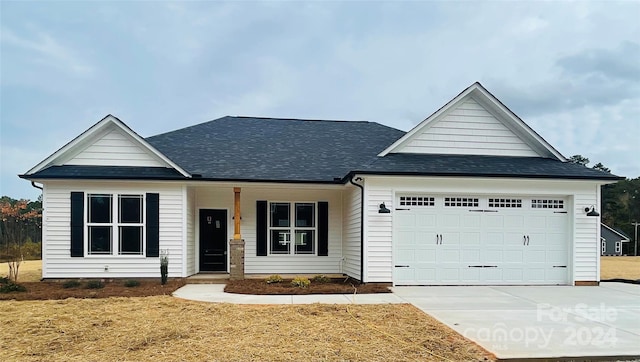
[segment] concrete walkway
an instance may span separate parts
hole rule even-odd
[[[500,359],[553,359],[565,357],[617,357],[621,360],[640,359],[640,286],[620,283],[603,283],[598,287],[527,286],[393,287],[393,294],[283,295],[246,295],[225,293],[223,284],[189,284],[177,290],[173,295],[179,298],[209,302],[244,304],[309,304],[313,303],[334,304],[369,304],[410,303],[494,354]]]

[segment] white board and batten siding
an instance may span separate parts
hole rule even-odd
[[[502,195],[555,196],[564,198],[567,202],[569,233],[568,279],[570,284],[581,281],[599,281],[599,217],[587,217],[584,208],[593,205],[599,210],[599,184],[595,181],[502,179],[413,177],[367,176],[365,182],[365,243],[366,247],[364,282],[393,282],[393,222],[397,214],[395,202],[397,195],[405,193],[447,195]],[[379,205],[383,201],[392,214],[378,214]]]
[[[343,265],[343,273],[361,281],[361,223],[361,190],[354,186],[347,186],[343,194],[343,228],[342,243]]]
[[[235,185],[241,187],[241,236],[245,243],[245,274],[325,274],[342,273],[343,269],[342,262],[342,189],[323,190],[317,187],[304,187],[298,188],[294,185],[257,187],[252,185]],[[327,201],[329,205],[329,235],[328,256],[302,255],[278,255],[256,256],[256,203],[259,199],[271,202],[310,202]],[[228,239],[233,238],[233,186],[196,187],[196,212],[201,209],[228,209]],[[195,217],[196,229],[196,245],[200,246],[198,240],[199,217],[196,213]]]
[[[463,102],[450,110],[439,119],[435,120],[422,130],[414,135],[393,152],[429,154],[486,155],[536,157],[540,155],[535,151],[502,122],[494,116],[472,98],[468,98]]]
[[[114,166],[131,166],[154,167],[166,167],[166,164],[153,155],[130,136],[122,130],[118,128],[111,128],[104,134],[98,137],[64,164],[69,165]]]
[[[160,249],[169,251],[169,277],[183,277],[184,232],[183,227],[183,186],[174,184],[155,182],[93,182],[47,181],[44,185],[43,195],[45,212],[43,223],[43,253],[46,257],[43,261],[43,278],[87,278],[160,277],[160,258],[148,258],[143,255],[129,255],[125,256],[111,255],[93,255],[82,257],[70,257],[70,196],[73,191],[84,192],[85,196],[90,193],[132,194],[159,193]],[[85,243],[85,256],[87,247]]]

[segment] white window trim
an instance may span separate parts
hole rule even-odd
[[[317,256],[318,250],[318,202],[314,201],[281,201],[271,200],[267,202],[268,208],[267,233],[268,245],[267,256],[281,256],[285,257],[300,256]],[[295,204],[313,204],[314,210],[314,227],[295,227]],[[285,203],[290,205],[289,210],[289,220],[290,222],[288,227],[271,227],[271,204],[275,203]],[[295,253],[295,235],[296,231],[308,231],[306,230],[314,231],[313,249],[313,253]],[[288,243],[289,245],[289,253],[272,253],[272,230],[290,230]]]
[[[85,192],[84,203],[84,257],[95,258],[107,257],[111,258],[115,257],[132,258],[146,258],[146,192],[132,191],[131,192],[123,191],[118,192],[112,191],[97,190],[92,192],[91,191]],[[91,195],[111,195],[111,223],[89,223],[89,199]],[[141,253],[137,254],[120,254],[120,226],[137,226],[142,227],[142,238]],[[120,196],[139,196],[142,201],[142,223],[119,223]],[[111,253],[107,254],[93,254],[90,252],[89,233],[89,226],[109,226],[111,229]]]
[[[601,254],[605,254],[606,252],[606,241],[602,241],[601,244]]]
[[[616,241],[615,244],[615,252],[617,253],[621,252],[621,243],[620,241]]]

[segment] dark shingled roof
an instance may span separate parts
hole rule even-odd
[[[571,163],[544,158],[460,155],[418,154],[389,154],[384,157],[376,156],[406,133],[374,122],[357,122],[238,117],[229,116],[200,124],[147,138],[150,144],[198,180],[215,180],[324,183],[344,183],[350,175],[357,173],[369,174],[542,178],[613,180],[622,179],[614,175]],[[61,166],[53,166],[23,178],[35,179],[56,178],[94,179],[186,179],[178,172],[169,168],[142,167]]]
[[[352,170],[365,163],[399,138],[406,132],[371,122],[322,121],[264,118],[234,117],[229,116],[201,124],[148,138],[146,140],[157,149],[188,172],[200,175],[204,179],[220,179],[262,181],[308,182],[335,182],[336,178],[341,179]]]
[[[384,157],[377,157],[365,166],[355,169],[354,173],[413,175],[456,176],[514,177],[545,178],[616,180],[620,177],[604,172],[588,168],[584,166],[568,162],[563,162],[546,158],[530,157],[518,157],[467,155],[415,154],[389,154]]]
[[[70,165],[52,166],[40,171],[33,175],[28,176],[29,179],[53,179],[57,178],[92,179],[163,179],[167,180],[176,179],[184,179],[185,177],[177,171],[173,169],[161,167],[142,167],[120,166],[92,166]]]

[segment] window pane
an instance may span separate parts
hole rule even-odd
[[[136,195],[119,195],[120,209],[120,223],[142,223],[142,196]]]
[[[271,254],[289,254],[290,242],[290,238],[291,234],[289,230],[271,230]]]
[[[271,215],[271,227],[290,227],[290,203],[270,203]]]
[[[112,201],[112,195],[99,195],[95,194],[93,195],[89,195],[89,223],[111,223],[112,207],[111,209]]]
[[[314,254],[314,234],[315,234],[313,230],[295,230],[295,254]]]
[[[112,228],[109,226],[89,226],[89,254],[111,254],[111,239]]]
[[[120,254],[142,254],[142,227],[138,226],[121,226],[119,228],[120,232],[119,236],[120,250]]]
[[[315,227],[314,207],[314,203],[296,203],[295,206],[296,215],[295,217],[296,227]]]

